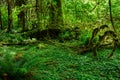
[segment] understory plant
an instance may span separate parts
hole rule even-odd
[[[22,80],[27,77],[29,73],[27,69],[27,68],[24,67],[23,64],[24,61],[22,60],[20,61],[15,58],[16,57],[12,55],[14,54],[7,53],[3,53],[5,54],[1,54],[0,59],[0,79],[5,80]]]

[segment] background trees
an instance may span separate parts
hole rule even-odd
[[[25,19],[26,15],[26,11],[25,8],[22,8],[22,6],[26,5],[26,0],[16,0],[15,2],[15,6],[21,7],[22,9],[20,9],[20,11],[18,15],[17,14],[18,18],[18,23],[19,27],[22,27],[22,31],[25,31],[26,29],[26,17]]]
[[[55,28],[61,26],[63,26],[63,17],[62,4],[63,1],[61,0],[57,0],[49,2],[49,9],[48,7],[49,11],[49,15],[50,17],[49,21],[49,25],[52,29],[52,27]]]
[[[120,65],[118,64],[120,61],[120,49],[119,51],[120,43],[119,35],[120,33],[120,22],[119,24],[120,18],[120,2],[116,0],[112,0],[111,5],[109,0],[0,0],[0,80],[58,80],[89,80],[87,79],[93,80],[93,79],[97,80],[101,79],[102,80],[115,80],[113,79],[119,80],[120,76]],[[110,54],[108,58],[112,57],[112,59],[106,59],[109,52]],[[93,59],[91,51],[93,52],[93,56],[98,58]],[[113,57],[113,53],[118,46],[114,56]],[[91,53],[87,55],[80,56],[86,53]],[[112,30],[116,27],[116,31]],[[81,55],[75,55],[80,53]],[[99,53],[98,55],[97,57],[97,53]],[[114,21],[114,26],[113,24]]]
[[[81,0],[82,1],[78,0],[74,1],[70,0],[69,1],[65,0],[50,0],[46,1],[44,0],[40,1],[36,0],[26,0],[28,1],[20,0],[1,0],[1,3],[3,3],[1,6],[2,13],[1,14],[1,21],[3,21],[4,29],[6,25],[7,23],[4,22],[9,22],[8,23],[8,31],[12,28],[12,24],[13,24],[13,28],[19,27],[18,26],[22,28],[22,31],[26,31],[24,30],[29,29],[32,27],[41,27],[41,29],[45,29],[47,25],[48,28],[53,27],[55,28],[60,26],[69,27],[73,27],[78,26],[82,27],[86,25],[90,26],[90,24],[96,24],[94,25],[101,24],[110,23],[109,20],[109,6],[108,1],[103,0],[101,1],[97,0],[95,1],[91,1],[85,0],[87,1]],[[119,12],[116,10],[119,10],[118,4],[120,3],[115,0],[112,3],[113,20],[117,20],[115,23],[119,20]],[[8,21],[7,20],[7,16],[8,18]],[[8,8],[5,7],[9,6],[8,7]],[[8,13],[8,16],[6,14]],[[17,17],[14,16],[18,15],[17,16]],[[4,21],[3,19],[4,16]],[[13,23],[12,21],[13,18]],[[118,24],[114,24],[116,25]],[[17,22],[19,23],[16,23]],[[16,25],[17,24],[19,25]],[[66,25],[63,25],[64,24]]]
[[[7,0],[8,9],[7,7],[8,13],[8,29],[6,30],[10,31],[12,28],[12,0]]]
[[[43,0],[5,0],[1,0],[0,23],[1,28],[8,29],[8,31],[15,30],[18,32],[23,31],[29,31],[34,29],[41,30],[39,31],[44,30],[50,28],[58,28],[62,30],[66,29],[67,28],[71,28],[79,27],[81,31],[88,30],[90,31],[96,27],[100,26],[98,25],[106,24],[111,26],[109,10],[109,6],[108,1],[104,0],[98,0],[94,1],[90,0],[80,0],[82,1],[76,0],[77,1],[69,0],[70,1],[64,0],[47,0],[49,1]],[[120,15],[118,11],[119,9],[119,2],[118,2],[115,0],[112,2],[112,6],[113,20],[115,20],[115,24],[114,24],[116,28],[118,27],[119,17]],[[66,33],[65,34],[66,36]]]
[[[2,17],[1,10],[1,6],[0,7],[0,29],[2,29]],[[2,6],[2,1],[0,1],[0,6],[1,4]]]

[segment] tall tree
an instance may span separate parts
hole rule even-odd
[[[8,26],[7,30],[8,32],[11,31],[12,27],[12,3],[11,5],[12,1],[13,0],[7,0],[8,8]]]
[[[25,9],[22,9],[18,15],[18,25],[23,28],[22,29],[23,32],[26,31],[26,27],[25,22],[26,24],[25,13]],[[16,0],[15,5],[16,3],[16,6],[22,7],[21,6],[26,4],[26,0]]]
[[[1,7],[2,3],[2,0],[0,0],[0,29],[3,29],[2,22],[2,16],[1,9],[2,5]]]
[[[41,27],[40,19],[41,21],[42,14],[41,16],[42,12],[42,0],[36,0],[36,9],[37,21],[37,27],[41,28],[39,27]]]
[[[59,26],[63,25],[63,18],[62,5],[62,0],[54,0],[56,4],[53,4],[53,2],[49,3],[51,4],[49,8],[50,10],[50,22],[49,26],[51,26],[53,28],[59,27]]]

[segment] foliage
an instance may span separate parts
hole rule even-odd
[[[13,55],[15,55],[14,52],[8,53],[10,52],[6,50],[6,53],[1,53],[2,56],[0,58],[0,69],[1,73],[0,71],[0,77],[4,79],[4,77],[7,77],[8,79],[17,80],[18,78],[18,80],[25,77],[26,75],[27,73],[28,75],[28,72],[26,68],[22,66],[24,65],[20,64],[26,61],[17,61],[15,56]],[[6,76],[3,75],[7,74],[6,75]]]
[[[7,5],[4,0],[1,1],[4,2],[0,7],[2,15],[3,30],[0,30],[0,80],[4,79],[6,74],[8,79],[9,80],[63,80],[100,80],[118,80],[120,77],[120,66],[119,62],[120,58],[120,49],[117,49],[114,55],[111,59],[106,59],[106,55],[112,50],[110,49],[104,49],[98,50],[98,58],[94,59],[91,52],[87,52],[90,54],[81,55],[77,55],[76,46],[80,47],[83,45],[87,45],[92,35],[92,30],[94,27],[98,27],[102,24],[106,24],[111,25],[109,18],[109,7],[108,0],[59,0],[63,3],[61,8],[63,12],[63,14],[61,11],[61,15],[63,15],[63,24],[55,25],[55,29],[51,28],[54,26],[51,26],[57,23],[54,20],[52,25],[50,25],[51,21],[50,20],[50,15],[54,15],[52,16],[59,19],[59,15],[56,14],[60,13],[57,8],[60,8],[57,3],[58,0],[40,0],[41,2],[39,8],[35,5],[38,4],[34,1],[36,0],[28,0],[26,4],[21,6],[17,6],[17,8],[14,4],[12,7],[12,14],[9,16],[12,16],[13,22],[13,27],[11,31],[8,34],[6,28],[9,27],[8,24],[8,16]],[[120,7],[119,8],[120,2],[116,0],[112,0],[112,7],[113,19],[115,23],[115,25],[117,29],[118,37],[119,39],[120,27],[119,29],[120,11],[119,13]],[[27,31],[23,33],[21,31],[22,27],[18,27],[18,15],[21,11],[25,11],[25,26],[30,34],[27,34]],[[98,36],[94,39],[93,43],[97,41],[98,41]],[[39,15],[37,15],[36,11],[38,8]],[[37,39],[41,38],[40,44],[39,41],[35,39],[37,38]],[[31,32],[34,28],[37,32]],[[19,43],[23,43],[24,41],[25,45],[22,44],[18,45]],[[50,8],[55,10],[50,12]],[[48,37],[53,36],[52,40]],[[76,32],[75,28],[78,27],[77,31]],[[37,24],[38,22],[40,25],[39,27]],[[25,38],[23,35],[26,33]],[[41,19],[36,19],[39,17]],[[30,35],[28,36],[26,38],[26,35]],[[111,30],[111,27],[108,28]],[[34,43],[35,44],[30,44],[30,43]],[[16,0],[12,0],[10,1],[14,1]]]
[[[82,1],[78,0],[75,1],[71,0],[63,0],[63,7],[62,5],[63,13],[65,27],[64,25],[63,28],[72,28],[76,26],[78,24],[79,27],[85,27],[86,25],[81,26],[81,24],[91,23],[92,25],[97,24],[97,25],[106,23],[110,24],[109,19],[109,8],[108,1],[102,0],[90,1],[92,0],[80,0]],[[13,27],[15,29],[20,31],[21,30],[17,27],[19,26],[18,23],[18,18],[17,16],[20,12],[21,11],[25,10],[27,12],[26,17],[26,26],[29,30],[34,28],[38,26],[36,26],[37,20],[35,15],[37,14],[33,11],[35,11],[35,2],[31,0],[25,5],[24,5],[17,7],[16,6],[12,8]],[[43,0],[43,4],[42,6],[44,9],[43,13],[40,15],[44,15],[42,16],[41,17],[41,21],[40,21],[42,24],[41,29],[45,29],[47,28],[46,25],[50,26],[48,25],[49,23],[49,16],[50,18],[49,11],[50,3],[54,5],[58,4],[56,2],[56,1],[52,0],[54,1],[48,0],[49,1]],[[119,21],[119,10],[118,12],[119,8],[119,2],[118,2],[115,0],[113,2],[112,0],[112,5],[113,19],[116,19],[114,20]],[[3,6],[2,4],[1,11],[2,9],[2,14],[3,26],[6,27],[7,27],[7,19],[8,15],[7,14],[7,10],[6,6]],[[117,22],[115,25],[118,26]],[[30,3],[30,2],[32,2],[32,4]],[[80,22],[80,24],[77,23]],[[88,26],[90,26],[89,24]]]
[[[18,33],[15,32],[17,31],[14,31],[10,33],[6,33],[3,31],[1,31],[0,34],[0,38],[1,42],[9,43],[13,44],[11,43],[15,44],[16,42],[16,44],[24,41],[24,38]]]
[[[19,77],[23,78],[19,80],[23,80],[28,77],[24,77],[26,78],[20,77],[27,73],[32,75],[33,76],[29,77],[29,80],[32,78],[36,80],[45,79],[45,80],[68,79],[68,80],[73,79],[77,80],[86,79],[91,79],[89,80],[98,79],[111,79],[115,80],[119,78],[120,66],[118,63],[119,63],[119,55],[120,57],[119,51],[120,53],[119,48],[116,52],[116,53],[113,58],[109,59],[106,59],[105,56],[111,50],[103,50],[99,51],[99,55],[100,55],[98,59],[94,59],[90,56],[92,56],[92,54],[82,56],[80,55],[75,55],[75,52],[65,47],[58,47],[53,45],[42,43],[41,44],[46,46],[40,48],[36,45],[24,46],[8,47],[4,47],[5,50],[7,50],[6,57],[4,57],[3,56],[4,60],[1,60],[2,68],[1,66],[2,70],[1,74],[6,71],[7,72],[14,75],[14,77]],[[11,55],[11,51],[13,54],[13,50],[16,54],[24,53],[22,57],[19,61],[15,62],[12,60],[15,60],[11,57],[7,57],[8,56],[14,56],[12,55]],[[2,63],[6,61],[8,62],[6,63]],[[1,47],[1,52],[3,52]],[[19,79],[15,79],[13,80],[17,80]],[[13,71],[9,71],[12,70],[13,68]],[[9,54],[10,52],[10,55],[7,54]],[[8,59],[9,58],[9,62]],[[21,53],[18,53],[19,52]]]
[[[81,44],[83,44],[87,45],[89,42],[89,40],[92,34],[90,34],[90,32],[86,30],[87,31],[83,31],[81,34],[80,39]],[[84,34],[83,35],[83,33],[84,33]]]
[[[3,22],[2,22],[4,27],[2,28],[6,28],[7,26],[7,20],[8,22],[7,17],[9,16],[5,13],[7,13],[6,7],[4,6],[2,7],[1,8],[1,12],[2,10],[1,15],[2,13],[2,18]]]
[[[86,45],[87,46],[91,37],[92,37],[92,35],[91,31],[87,30],[83,30],[85,31],[82,31],[80,36],[79,39],[80,45]],[[98,41],[99,37],[97,35],[93,41],[95,43]]]

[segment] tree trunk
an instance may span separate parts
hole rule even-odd
[[[41,27],[41,23],[40,23],[42,15],[41,16],[42,12],[42,0],[36,0],[36,11],[37,19],[36,26],[40,28]]]
[[[24,9],[21,11],[20,12],[18,15],[18,23],[19,27],[22,27],[22,30],[23,32],[26,31],[26,27],[25,22],[26,24],[25,14],[25,10]],[[16,0],[16,6],[17,6],[21,7],[23,3],[24,6],[26,4],[26,0]]]
[[[12,1],[13,0],[7,0],[8,8],[8,26],[7,30],[8,32],[11,31],[12,27],[12,3],[11,5]]]
[[[55,0],[57,4],[55,5],[51,3],[50,10],[50,22],[49,26],[52,28],[56,28],[59,27],[63,25],[63,18],[62,5],[62,0]]]
[[[0,9],[0,29],[3,29],[2,22],[2,17],[1,10],[1,6]]]

